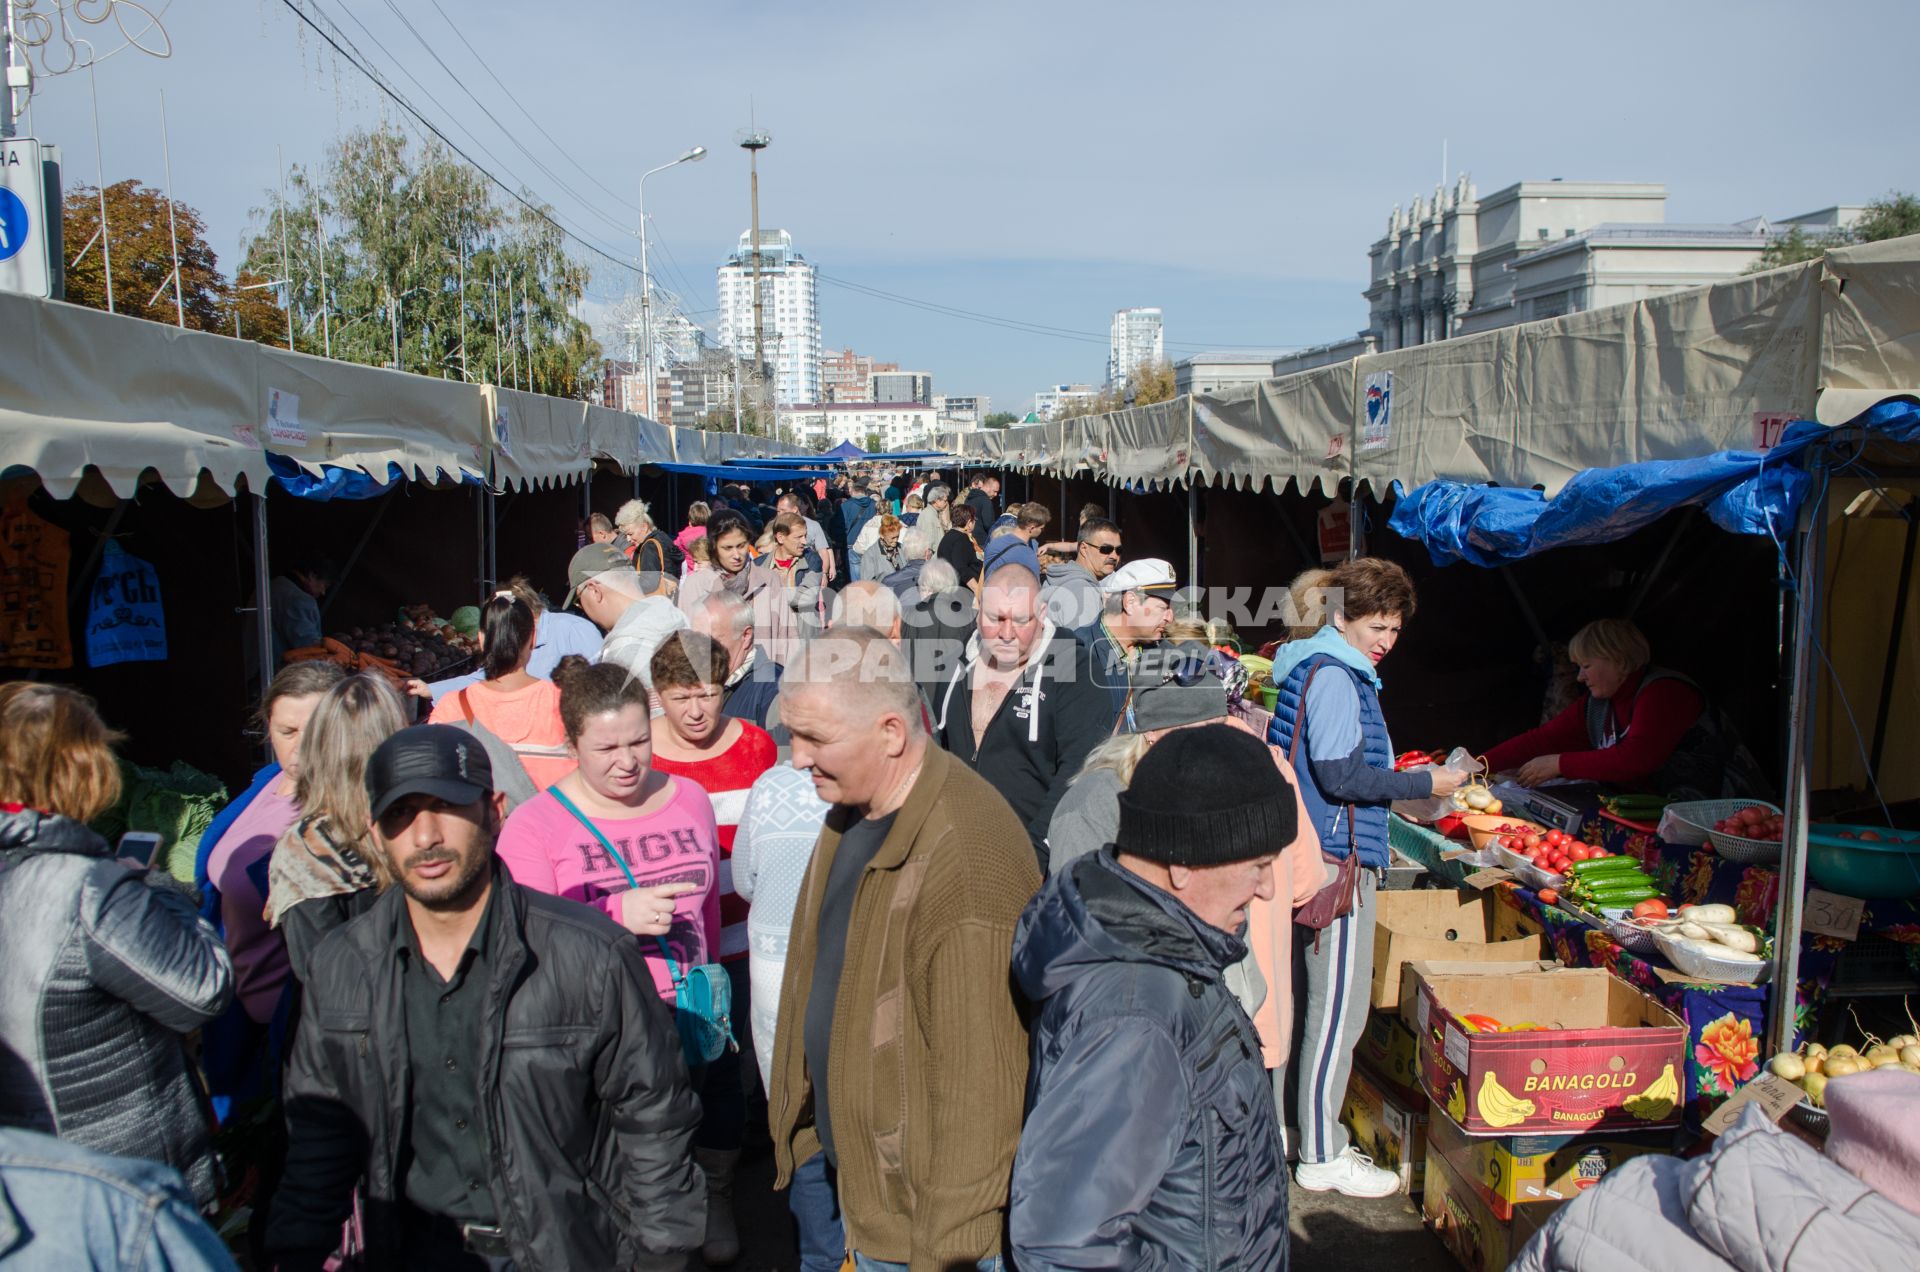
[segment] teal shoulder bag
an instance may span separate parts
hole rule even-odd
[[[715,962],[680,968],[663,937],[654,937],[665,960],[675,992],[674,1012],[685,1061],[690,1070],[713,1062],[725,1049],[739,1050],[731,1026],[731,981],[724,968]],[[625,875],[630,887],[637,888],[638,882],[623,857],[600,830],[556,785],[548,792],[596,838]]]

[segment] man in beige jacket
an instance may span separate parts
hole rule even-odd
[[[1041,880],[1024,828],[1003,799],[967,767],[929,743],[907,657],[880,632],[850,627],[810,642],[786,671],[781,702],[796,767],[809,770],[819,795],[832,805],[797,902],[781,995],[770,1094],[770,1117],[781,1188],[800,1171],[825,1171],[836,1180],[847,1245],[860,1269],[942,1272],[958,1267],[999,1268],[1011,1168],[1020,1130],[1029,1045],[1008,978],[1013,931]]]

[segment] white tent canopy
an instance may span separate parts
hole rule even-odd
[[[6,374],[0,377],[0,467],[30,468],[55,498],[69,498],[91,466],[121,498],[131,496],[148,471],[178,496],[191,496],[205,476],[225,492],[265,489],[268,450],[316,471],[325,466],[357,469],[384,481],[394,464],[412,480],[487,476],[491,461],[496,485],[503,489],[571,483],[585,478],[597,457],[629,469],[697,456],[797,454],[801,448],[764,438],[681,429],[583,402],[362,366],[68,304],[0,293],[0,346],[8,350]]]
[[[1822,259],[1609,308],[1358,358],[1216,397],[1188,397],[1099,416],[942,438],[944,446],[968,458],[1061,475],[1083,469],[1112,484],[1200,481],[1330,490],[1346,478],[1379,492],[1438,479],[1541,487],[1551,495],[1579,470],[1755,447],[1769,422],[1802,417],[1840,424],[1883,398],[1920,393],[1920,235],[1833,251]]]

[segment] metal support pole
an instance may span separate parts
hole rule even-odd
[[[68,604],[70,609],[77,606],[88,589],[91,576],[104,552],[105,546],[116,533],[132,500],[118,499],[105,526],[98,534],[86,559],[79,569],[71,574]]]
[[[115,312],[115,303],[111,256],[110,235],[107,217],[107,206],[104,194],[104,171],[100,135],[96,77],[91,57],[88,68],[90,93],[92,102],[94,135],[96,144],[96,182],[99,202],[106,304],[110,314]]]
[[[287,228],[284,161],[280,147],[276,144],[276,156],[279,167],[279,209],[280,233],[283,261],[282,275],[286,282],[286,302],[285,307],[288,350],[293,351],[295,347],[293,309],[294,299],[293,284]]]
[[[476,518],[475,530],[476,536],[476,576],[474,582],[474,596],[479,597],[488,595],[486,574],[487,548],[487,503],[485,486],[475,488],[474,506]]]
[[[1113,485],[1109,484],[1106,489],[1107,519],[1112,520],[1117,520],[1117,490]]]
[[[252,496],[254,508],[253,526],[256,634],[259,669],[259,681],[262,693],[271,682],[275,671],[271,598],[271,575],[269,557],[268,512],[265,490]]]
[[[172,279],[175,291],[177,320],[180,327],[184,328],[184,307],[180,269],[177,227],[171,185],[170,156],[170,145],[167,132],[164,89],[160,93],[160,119],[163,141],[163,164],[165,174],[173,268]],[[266,683],[263,679],[263,690]]]
[[[1901,568],[1898,575],[1896,594],[1868,764],[1871,779],[1877,783],[1892,707],[1895,678],[1912,590],[1917,545],[1920,541],[1920,499],[1909,500],[1905,508],[1906,528]]]
[[[1188,523],[1188,561],[1187,584],[1189,588],[1197,588],[1199,584],[1199,544],[1198,525],[1197,484],[1190,473],[1188,481],[1187,517]]]
[[[1796,1030],[1797,980],[1805,892],[1815,704],[1814,645],[1817,638],[1821,605],[1820,584],[1825,571],[1826,535],[1826,454],[1816,447],[1809,462],[1810,487],[1815,493],[1804,507],[1800,551],[1796,569],[1796,605],[1789,700],[1789,723],[1780,881],[1780,909],[1775,921],[1775,948],[1765,1051],[1769,1054],[1793,1049]]]

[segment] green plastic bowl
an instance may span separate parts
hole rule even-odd
[[[1829,824],[1810,827],[1807,870],[1811,878],[1821,888],[1841,895],[1864,899],[1904,899],[1920,896],[1920,835],[1877,827]],[[1888,838],[1877,841],[1839,838],[1840,832],[1872,831]]]
[[[1262,706],[1271,713],[1276,709],[1278,691],[1276,686],[1266,685],[1259,687],[1258,692]]]

